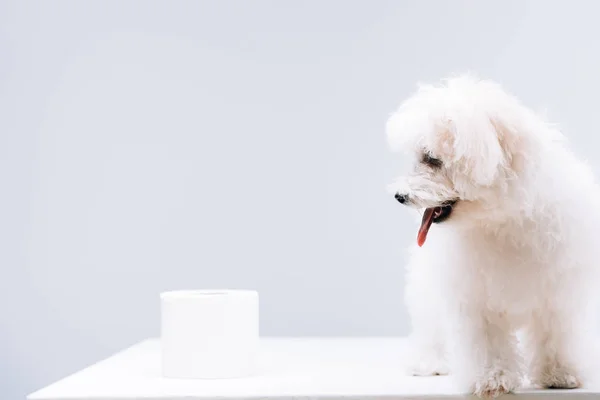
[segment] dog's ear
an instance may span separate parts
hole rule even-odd
[[[500,123],[484,116],[478,117],[472,117],[448,121],[449,130],[453,137],[455,162],[463,168],[461,172],[469,176],[473,183],[483,186],[491,186],[502,173],[510,162],[510,155],[503,145],[507,131]]]

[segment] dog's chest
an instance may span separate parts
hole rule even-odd
[[[482,284],[489,308],[502,312],[513,313],[523,313],[537,307],[539,301],[543,301],[542,293],[546,284],[547,268],[551,268],[548,254],[541,254],[536,250],[536,246],[526,243],[517,244],[499,240],[489,236],[481,235],[475,249],[477,261],[471,265],[478,281]]]
[[[489,308],[496,311],[512,314],[517,314],[526,313],[534,309],[539,308],[540,304],[538,304],[546,298],[542,295],[544,283],[543,280],[537,279],[540,274],[539,268],[528,264],[514,264],[510,265],[498,266],[482,276],[484,282],[485,294]]]

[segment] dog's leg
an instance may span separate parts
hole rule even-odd
[[[505,315],[487,312],[482,305],[471,304],[463,306],[456,315],[460,315],[454,333],[458,335],[455,339],[455,347],[452,359],[452,369],[456,371],[458,379],[465,387],[469,387],[472,392],[480,397],[491,398],[516,390],[521,384],[523,375],[521,358],[518,350],[516,337]]]
[[[413,260],[408,269],[406,277],[407,281],[405,295],[405,299],[411,321],[412,331],[409,339],[407,372],[412,375],[422,376],[435,375],[445,375],[449,372],[447,363],[443,303],[437,286],[438,278],[433,266],[426,262]]]
[[[529,368],[530,377],[533,383],[545,388],[557,388],[568,389],[580,387],[583,379],[582,372],[587,365],[587,358],[586,353],[592,354],[594,343],[589,336],[590,330],[578,315],[582,310],[571,310],[551,308],[542,312],[535,313],[527,328],[526,345],[531,357]],[[586,350],[585,345],[590,345]]]

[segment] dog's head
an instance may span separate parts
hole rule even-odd
[[[513,204],[510,200],[516,188],[512,183],[518,181],[526,163],[535,162],[535,155],[526,153],[549,139],[541,137],[539,132],[546,131],[543,121],[526,108],[515,98],[505,92],[495,83],[467,76],[448,79],[440,86],[421,86],[416,93],[406,100],[390,118],[386,128],[390,144],[394,150],[403,150],[411,160],[412,170],[398,179],[392,186],[395,198],[401,203],[424,211],[417,242],[422,245],[432,224],[448,221],[464,222],[485,218],[489,220],[501,218]]]

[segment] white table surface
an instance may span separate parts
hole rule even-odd
[[[115,400],[146,399],[159,400],[258,399],[295,400],[342,399],[379,400],[427,398],[431,399],[452,397],[456,398],[467,397],[455,388],[451,377],[410,377],[403,374],[403,354],[406,344],[405,339],[393,338],[337,338],[333,339],[305,338],[300,339],[284,338],[261,339],[260,369],[255,376],[239,379],[213,380],[179,380],[162,378],[160,368],[160,345],[158,340],[147,340],[28,396],[29,400]],[[567,399],[600,399],[600,390],[588,389],[571,390],[544,390],[526,389],[519,392],[517,396],[509,396],[507,400],[527,398],[560,400]]]

